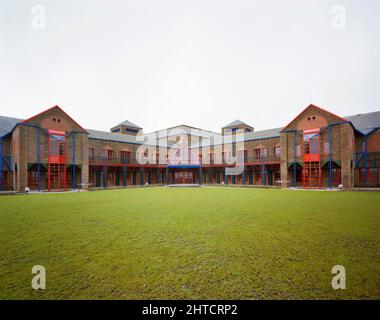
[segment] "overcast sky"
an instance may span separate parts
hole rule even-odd
[[[342,116],[380,110],[380,0],[333,1],[291,0],[239,1],[233,0],[172,1],[150,0],[137,1],[55,0],[44,1],[0,0],[0,115],[26,118],[54,105],[58,104],[85,128],[105,130],[126,119],[138,124],[148,132],[179,124],[187,124],[218,132],[222,126],[238,118],[253,126],[258,130],[283,126],[311,102]],[[36,29],[32,7],[41,4],[46,10],[46,29]],[[345,8],[345,28],[334,28],[337,15],[332,10],[337,3]]]

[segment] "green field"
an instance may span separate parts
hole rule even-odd
[[[380,193],[322,192],[228,188],[166,188],[162,187],[58,194],[0,196],[0,298],[5,299],[113,299],[354,299],[380,299]],[[331,286],[331,270],[334,265],[344,265],[347,273],[346,290],[333,290]],[[47,272],[47,289],[35,291],[31,287],[33,265],[43,265]]]

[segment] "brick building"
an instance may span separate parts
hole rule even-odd
[[[182,125],[150,133],[143,133],[143,129],[129,121],[125,121],[112,128],[108,132],[85,129],[57,106],[51,108],[25,120],[0,116],[0,191],[23,191],[27,185],[32,190],[59,190],[124,187],[152,184],[212,184],[293,187],[302,188],[335,188],[341,185],[346,189],[357,187],[380,187],[380,111],[352,116],[341,117],[314,105],[309,105],[285,127],[259,131],[244,122],[237,120],[223,127],[219,133]]]

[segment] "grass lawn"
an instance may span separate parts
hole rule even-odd
[[[231,188],[147,188],[120,190],[57,194],[0,196],[0,299],[81,299],[85,298],[116,299],[306,299],[380,299],[380,193],[320,192]],[[334,265],[343,265],[347,269],[346,290],[333,290],[331,286],[331,270]],[[47,289],[35,291],[31,287],[33,265],[44,265],[47,273]]]

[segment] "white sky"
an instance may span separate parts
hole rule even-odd
[[[54,105],[58,104],[85,128],[105,130],[126,119],[138,124],[148,132],[180,124],[185,124],[216,131],[237,118],[259,129],[266,129],[285,125],[311,102],[342,116],[380,110],[380,0],[330,1],[326,0],[240,1],[233,0],[143,1],[50,0],[44,1],[0,0],[0,115],[26,118]],[[338,31],[332,27],[332,7],[336,4],[343,5],[346,10],[346,28]],[[39,4],[46,8],[46,30],[35,30],[32,26],[32,7]]]

